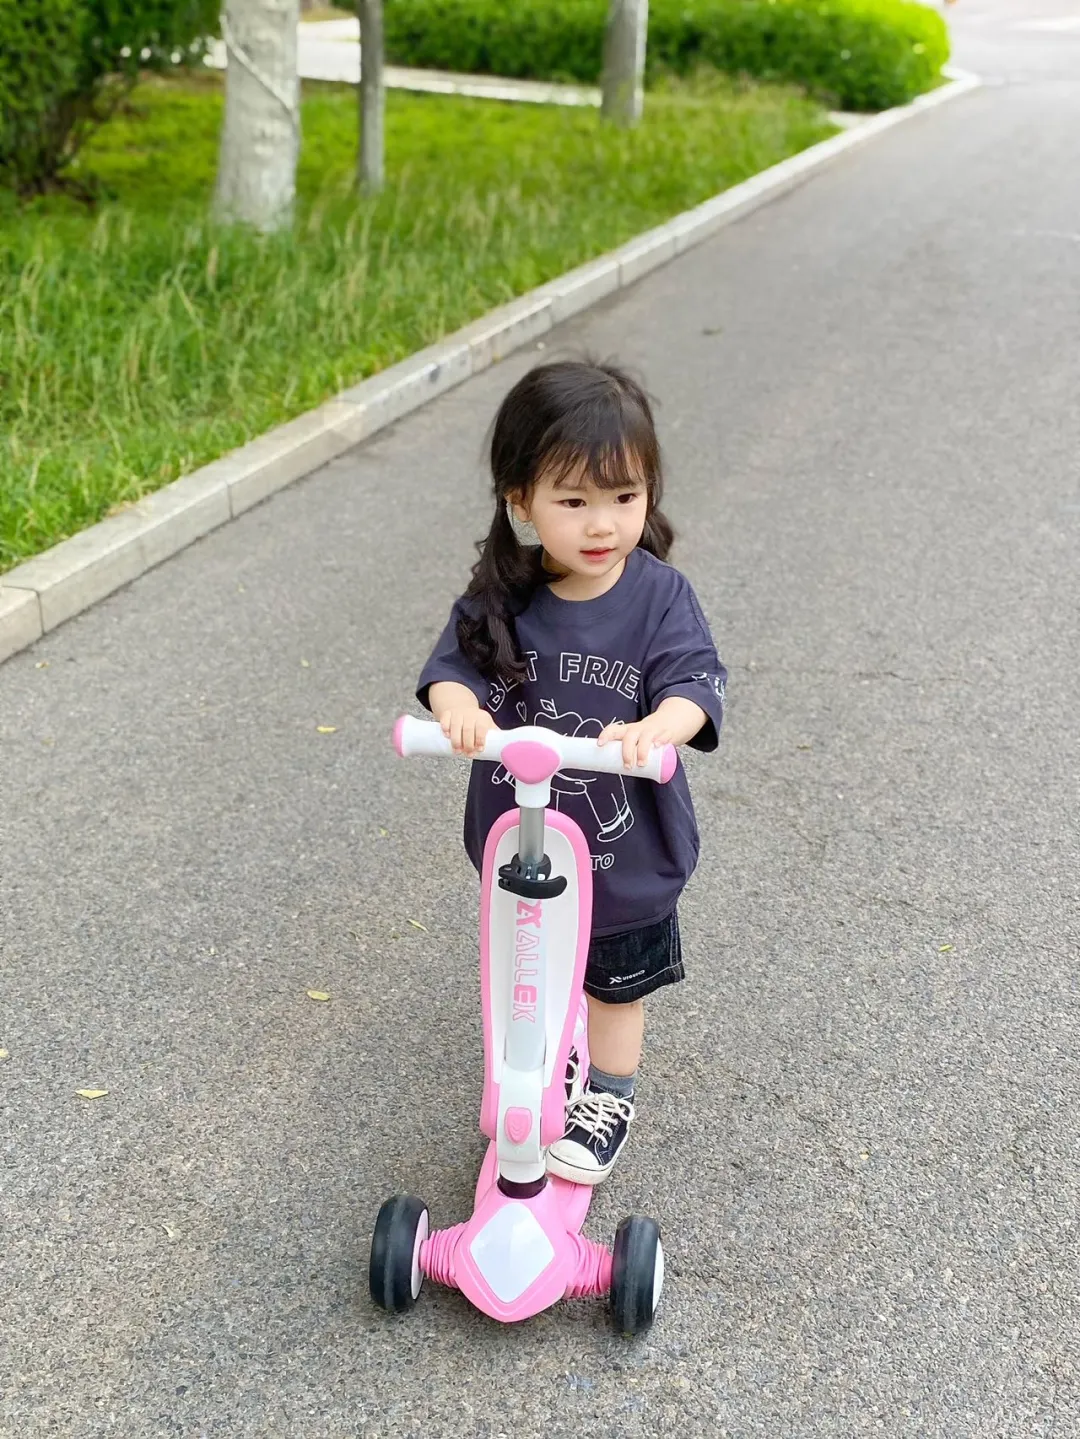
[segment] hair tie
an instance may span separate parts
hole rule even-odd
[[[514,512],[513,503],[507,499],[506,504],[506,514],[516,539],[520,545],[527,547],[535,547],[540,545],[540,538],[532,522],[519,520]]]

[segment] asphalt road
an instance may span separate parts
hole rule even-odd
[[[1072,1436],[1080,1431],[1077,1204],[1080,714],[1080,186],[1080,32],[1011,29],[1069,6],[958,0],[956,55],[994,83],[883,138],[554,337],[545,352],[588,349],[639,365],[659,399],[679,562],[695,582],[732,674],[730,720],[720,753],[691,765],[705,856],[683,907],[690,979],[652,1004],[634,1147],[589,1214],[589,1233],[609,1239],[624,1212],[657,1214],[665,1231],[670,1276],[655,1330],[632,1345],[611,1336],[601,1304],[568,1304],[520,1328],[498,1328],[432,1286],[407,1320],[372,1311],[365,1292],[369,1230],[381,1199],[400,1188],[422,1194],[440,1225],[465,1218],[479,1154],[475,888],[457,840],[465,774],[449,765],[396,762],[386,741],[487,519],[480,442],[500,396],[535,353],[486,374],[197,545],[0,668],[0,1093],[0,1434],[7,1436],[461,1436],[856,1436]]]

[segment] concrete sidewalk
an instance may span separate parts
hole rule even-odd
[[[990,88],[889,135],[523,354],[485,373],[184,552],[0,667],[0,1014],[1,1436],[421,1437],[786,1436],[1070,1436],[1078,1430],[1078,894],[1080,519],[1074,318],[1080,305],[1080,198],[1060,170],[1080,131],[1080,47],[1009,27],[1019,11],[960,0],[958,62],[988,73]],[[481,438],[505,389],[536,357],[584,349],[641,366],[658,398],[680,562],[695,583],[732,673],[730,723],[719,755],[692,764],[704,859],[683,907],[689,981],[652,1005],[634,1146],[589,1215],[588,1233],[608,1240],[625,1212],[656,1213],[664,1227],[670,1274],[657,1327],[634,1346],[610,1335],[602,1305],[567,1304],[521,1329],[498,1329],[431,1286],[410,1318],[394,1322],[368,1306],[365,1265],[373,1216],[389,1192],[419,1192],[441,1226],[465,1217],[480,1153],[475,886],[459,846],[463,770],[394,760],[387,738],[488,520]]]
[[[600,104],[599,88],[394,66],[384,66],[384,80],[387,87],[422,93],[455,95],[520,103],[596,107]],[[301,24],[298,28],[298,67],[301,78],[357,85],[360,79],[361,51],[359,40],[359,22],[355,19]],[[206,61],[212,68],[224,69],[226,61],[224,42],[215,40],[208,50]]]

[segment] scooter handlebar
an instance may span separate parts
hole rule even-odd
[[[626,767],[622,761],[622,748],[616,739],[601,747],[595,739],[564,736],[546,728],[528,726],[503,730],[494,727],[488,732],[483,749],[470,758],[500,763],[505,748],[513,744],[528,743],[543,745],[559,754],[558,770],[579,770],[613,773],[665,783],[672,778],[677,767],[677,750],[672,744],[654,748],[645,765]],[[436,721],[424,721],[408,715],[399,718],[393,732],[394,747],[400,756],[454,756],[453,746]]]

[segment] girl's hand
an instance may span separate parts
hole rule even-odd
[[[649,716],[638,722],[627,724],[620,721],[607,726],[598,737],[597,745],[603,745],[612,740],[621,741],[624,767],[643,767],[648,761],[652,748],[672,743],[672,727],[669,718],[657,713]]]
[[[455,752],[471,756],[482,751],[489,731],[496,727],[494,719],[486,711],[476,708],[464,709],[451,709],[444,712],[439,721],[444,734],[449,738]]]

